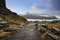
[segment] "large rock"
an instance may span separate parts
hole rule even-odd
[[[0,24],[0,30],[1,28],[5,28],[9,27],[9,23],[3,23],[5,22],[1,23]]]

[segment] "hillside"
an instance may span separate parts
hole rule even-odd
[[[23,22],[28,21],[26,19],[21,16],[17,15],[18,14],[11,11],[11,10],[6,7],[5,0],[0,0],[0,17],[4,19],[4,20],[17,22],[21,23],[25,23]]]
[[[27,14],[29,15],[23,15],[24,18],[33,19],[58,19],[54,16],[48,16],[50,15],[44,16],[32,14]]]
[[[26,19],[21,16],[17,15],[17,13],[13,12],[9,9],[6,7],[5,0],[0,0],[0,40],[1,40],[1,36],[3,38],[9,35],[9,36],[13,34],[19,30],[21,26],[22,29],[23,24],[24,26],[27,21]],[[5,40],[5,39],[4,38],[4,40]]]

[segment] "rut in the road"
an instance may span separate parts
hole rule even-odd
[[[35,24],[29,24],[24,27],[17,33],[11,37],[10,37],[7,39],[5,40],[40,40],[40,35],[37,29],[36,28]]]

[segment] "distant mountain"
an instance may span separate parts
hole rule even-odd
[[[37,15],[33,14],[29,14],[27,15],[23,15],[24,18],[29,19],[58,19],[54,16],[48,15]]]

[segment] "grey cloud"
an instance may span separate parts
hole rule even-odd
[[[48,2],[52,5],[54,10],[58,10],[59,12],[60,8],[60,0],[49,0]]]

